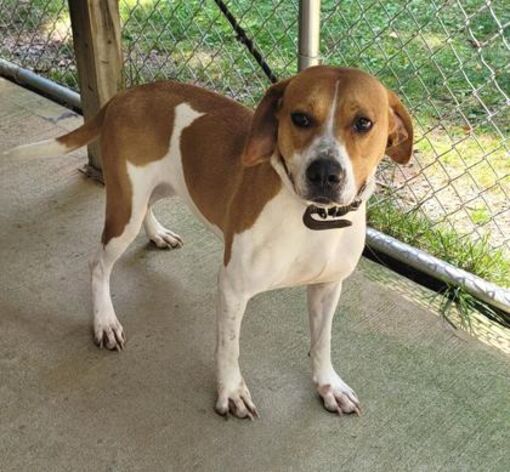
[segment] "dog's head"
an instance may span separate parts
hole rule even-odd
[[[281,160],[297,194],[305,200],[321,206],[348,205],[353,201],[360,190],[373,175],[380,160],[386,154],[399,163],[408,163],[412,153],[413,129],[409,114],[395,94],[387,89],[374,77],[361,71],[353,69],[318,66],[306,70],[289,79],[271,86],[256,109],[242,158],[245,166],[253,166],[271,158],[275,152]]]

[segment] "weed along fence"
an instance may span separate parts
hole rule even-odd
[[[78,93],[81,89],[81,105],[86,119],[119,88],[161,79],[172,79],[199,84],[253,106],[271,82],[316,63],[358,67],[374,74],[403,98],[412,113],[416,128],[415,155],[410,165],[400,166],[385,161],[379,174],[377,192],[370,203],[368,244],[400,261],[440,279],[507,313],[510,309],[510,165],[510,11],[502,1],[462,0],[413,0],[408,2],[360,1],[206,0],[80,0],[0,0],[0,74],[27,84],[77,108],[80,104]],[[101,167],[98,151],[92,147],[89,151],[92,166]]]

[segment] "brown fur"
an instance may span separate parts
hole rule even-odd
[[[102,239],[104,246],[113,238],[121,235],[131,216],[132,208],[132,190],[126,167],[126,160],[140,167],[161,158],[167,153],[173,125],[173,110],[178,101],[176,97],[165,92],[163,84],[153,84],[129,90],[118,95],[109,103],[101,134],[109,138],[101,141],[101,151],[103,163],[103,174],[106,187],[106,206],[105,223]]]
[[[234,101],[197,87],[170,82],[162,82],[134,88],[118,95],[110,102],[106,111],[101,134],[109,138],[102,140],[103,171],[107,192],[106,217],[102,240],[103,244],[122,233],[131,216],[132,191],[125,164],[126,160],[138,166],[161,159],[167,153],[173,127],[174,109],[180,103],[186,102],[196,111],[205,113],[184,130],[181,137],[182,163],[187,187],[194,203],[208,221],[217,226],[225,233],[225,239],[230,242],[233,233],[243,231],[251,226],[267,201],[274,196],[279,188],[279,181],[273,169],[266,165],[256,170],[242,167],[241,156],[253,113]],[[260,185],[254,185],[251,176],[256,177]],[[235,217],[229,219],[229,213],[235,213]],[[263,169],[264,177],[258,177]]]
[[[388,91],[389,104],[391,109],[390,118],[390,128],[387,145],[386,152],[394,161],[403,164],[407,163],[410,159],[412,154],[413,138],[413,124],[410,116],[398,97],[393,92]]]
[[[246,143],[242,157],[242,163],[246,166],[251,166],[256,165],[270,158],[276,146],[278,121],[277,116],[278,107],[281,101],[286,88],[291,79],[272,85],[266,92],[262,100],[259,104],[254,114],[251,124],[249,132],[246,138]]]

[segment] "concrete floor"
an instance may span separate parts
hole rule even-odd
[[[216,269],[221,259],[219,243],[174,200],[161,204],[157,215],[186,239],[183,250],[163,252],[149,248],[142,234],[117,266],[113,278],[113,300],[128,337],[127,349],[120,354],[98,350],[91,342],[88,260],[101,232],[104,193],[101,186],[85,178],[76,170],[85,163],[83,151],[70,156],[48,159],[0,160],[0,288],[0,471],[128,471],[132,470],[219,471],[394,471],[399,470],[510,471],[509,431],[510,407],[509,359],[499,349],[487,347],[477,340],[451,328],[432,311],[430,292],[365,259],[346,285],[334,328],[333,357],[342,377],[359,393],[365,412],[362,417],[337,417],[324,411],[309,379],[307,321],[303,288],[262,294],[250,303],[243,330],[242,360],[245,376],[262,417],[258,422],[225,420],[214,413],[214,306]],[[49,101],[0,79],[0,149],[59,134],[80,124],[80,118]],[[497,335],[501,345],[509,341],[504,333]]]

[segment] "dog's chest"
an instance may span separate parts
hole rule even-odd
[[[267,204],[253,227],[235,237],[232,249],[232,265],[250,279],[249,283],[254,286],[256,291],[265,289],[328,282],[345,279],[354,269],[364,248],[365,233],[365,208],[363,204],[356,212],[348,214],[345,218],[352,221],[352,226],[340,229],[315,231],[307,228],[302,221],[304,207],[284,190]]]

